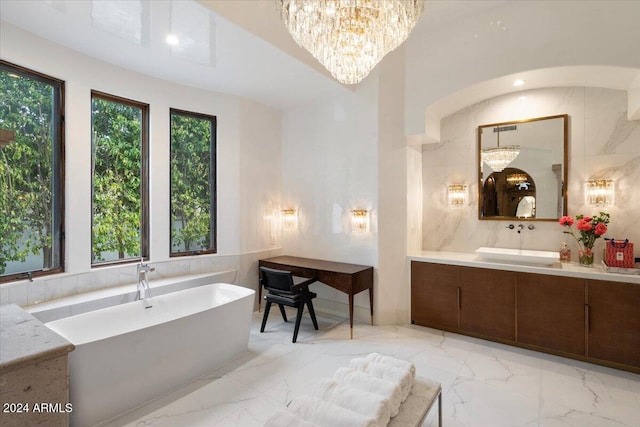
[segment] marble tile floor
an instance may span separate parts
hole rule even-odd
[[[265,333],[259,333],[261,314],[254,313],[248,351],[229,365],[145,406],[104,424],[109,427],[159,426],[182,427],[246,427],[261,426],[272,413],[285,406],[296,396],[310,393],[313,387],[321,378],[332,375],[335,370],[348,364],[349,360],[374,351],[413,361],[418,375],[441,382],[443,389],[443,425],[447,427],[559,427],[564,426],[587,427],[640,426],[640,375],[413,325],[384,327],[355,324],[354,339],[350,341],[348,320],[318,313],[319,331],[314,331],[309,319],[305,314],[296,345],[291,343],[294,319],[293,313],[286,325],[276,310],[269,319]],[[422,426],[437,426],[437,411],[434,407]]]

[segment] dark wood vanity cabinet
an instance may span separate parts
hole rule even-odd
[[[616,282],[593,280],[587,280],[588,308],[588,342],[587,355],[592,358],[640,367],[640,285]]]
[[[411,318],[413,323],[566,356],[640,373],[640,284],[594,280],[562,276],[518,272],[411,261]]]
[[[458,270],[457,266],[416,262],[411,262],[411,305],[412,321],[420,325],[448,329],[458,327],[458,288],[457,284]]]
[[[528,344],[582,356],[585,352],[585,290],[584,279],[524,273],[517,273],[517,341],[524,344]]]
[[[411,263],[412,286],[412,321],[416,324],[449,330],[459,330],[484,336],[486,335],[502,339],[513,340],[515,335],[514,316],[515,302],[514,273],[512,272],[417,262]]]
[[[514,272],[466,267],[459,267],[460,304],[460,318],[459,329],[466,331],[507,340],[515,340],[515,289],[514,282],[515,276]]]

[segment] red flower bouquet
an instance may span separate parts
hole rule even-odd
[[[559,224],[570,229],[562,232],[570,235],[578,242],[579,248],[579,263],[583,265],[592,266],[594,259],[593,247],[596,240],[606,233],[610,218],[609,214],[605,212],[600,212],[597,216],[591,217],[586,217],[583,215],[576,215],[576,227],[578,231],[579,237],[575,234],[573,229],[574,221],[570,216],[560,217]]]

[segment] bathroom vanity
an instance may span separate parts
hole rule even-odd
[[[420,252],[409,257],[411,273],[411,319],[412,323],[568,357],[640,373],[640,276],[606,273],[597,266],[593,268],[580,267],[576,264],[555,264],[549,267],[496,263],[478,260],[475,254],[435,252]]]

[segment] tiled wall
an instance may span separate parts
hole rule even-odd
[[[0,287],[0,305],[14,303],[23,307],[49,301],[71,295],[93,291],[114,286],[136,283],[136,264],[131,265],[96,268],[89,273],[75,274],[61,274],[36,278],[31,282],[26,281],[4,284]],[[152,285],[155,278],[171,277],[202,273],[208,273],[231,270],[238,270],[236,284],[257,289],[257,263],[258,259],[277,255],[277,251],[262,251],[253,253],[240,255],[206,255],[194,257],[186,257],[164,262],[149,264],[156,269],[148,276]]]
[[[532,231],[526,230],[519,234],[505,226],[519,221],[482,221],[478,220],[477,173],[477,129],[479,125],[561,114],[569,114],[569,161],[568,206],[570,215],[596,213],[601,209],[584,206],[584,182],[588,179],[615,179],[616,204],[607,210],[611,213],[611,223],[606,237],[628,238],[640,247],[640,229],[637,225],[640,210],[640,121],[628,121],[626,92],[599,88],[570,87],[566,88],[548,88],[519,92],[490,99],[466,108],[443,119],[441,126],[441,143],[423,145],[423,233],[422,245],[424,250],[439,250],[471,253],[480,246],[490,246],[546,250],[558,250],[562,241],[567,241],[575,254],[578,246],[562,230],[556,222],[534,222],[536,229]],[[446,185],[454,183],[467,184],[469,189],[469,204],[462,208],[449,208],[446,204]],[[597,256],[604,246],[601,238],[595,247]]]

